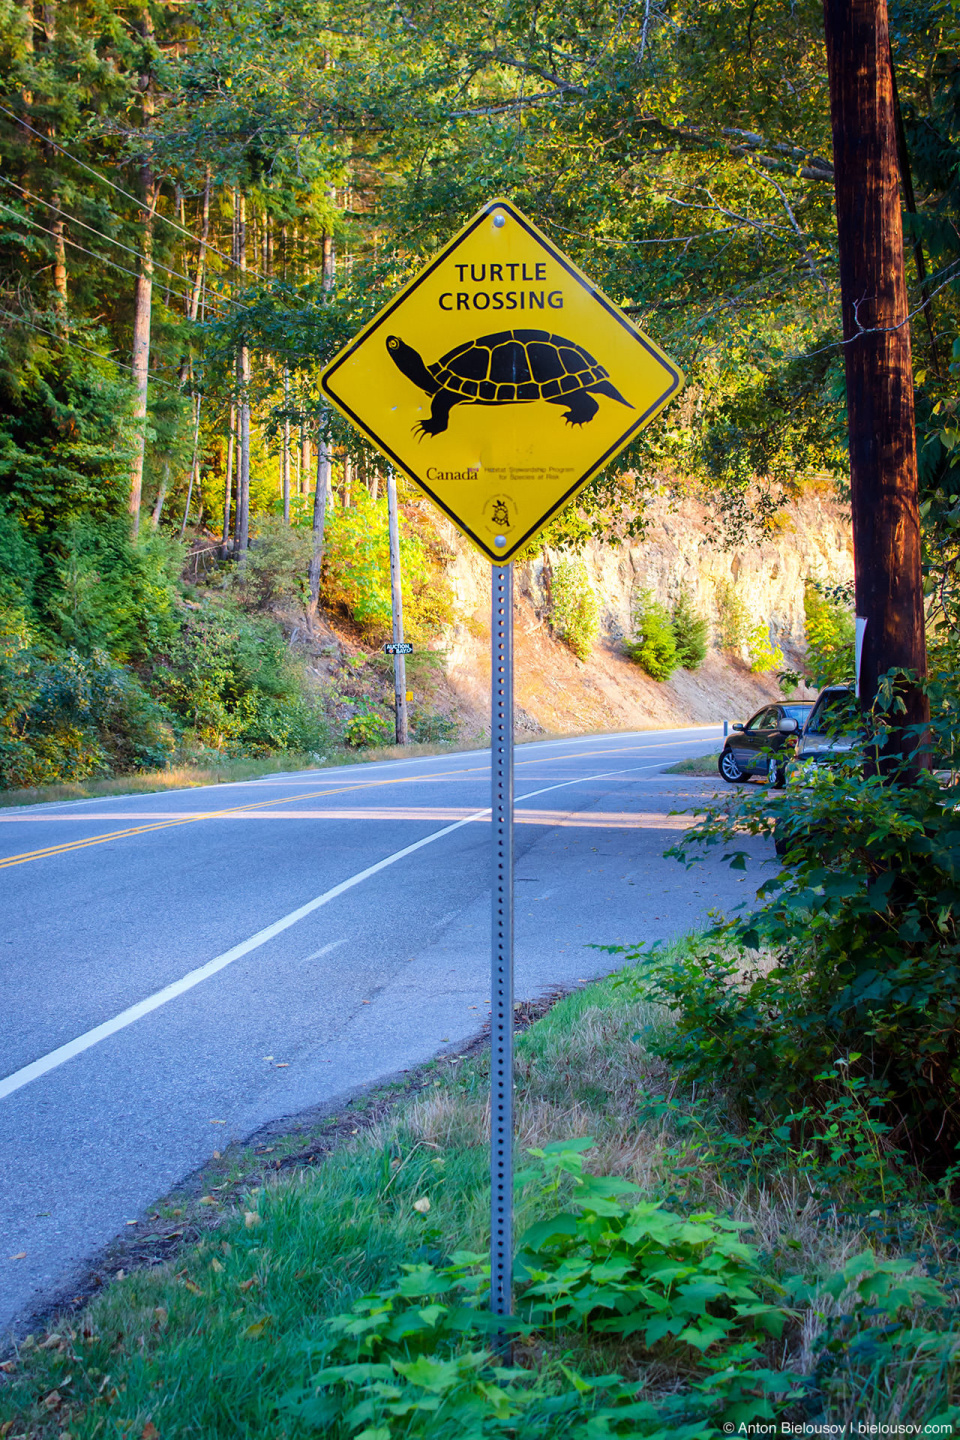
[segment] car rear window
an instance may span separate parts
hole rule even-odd
[[[853,697],[851,691],[838,689],[824,693],[817,701],[807,726],[808,731],[821,731],[834,719],[851,710]]]

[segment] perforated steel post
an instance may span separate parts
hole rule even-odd
[[[491,1308],[495,1314],[508,1315],[512,1310],[513,1002],[513,788],[513,568],[511,564],[492,568],[492,644],[491,747],[493,867],[491,977]]]
[[[387,471],[389,551],[390,556],[392,611],[392,639],[395,644],[404,642],[398,511],[395,473],[392,468]],[[408,718],[406,692],[405,661],[403,653],[394,653],[395,737],[398,745],[406,745],[408,741]]]

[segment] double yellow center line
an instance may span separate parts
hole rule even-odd
[[[186,816],[178,816],[151,824],[117,830],[105,834],[67,842],[0,859],[0,870],[36,860],[65,854],[116,840],[150,833],[215,818],[266,808],[273,808],[306,800],[390,784],[404,783],[410,779],[434,779],[447,777],[433,775],[353,783],[349,785],[299,794],[282,799],[275,799],[200,813],[194,812]],[[51,816],[52,822],[60,817]],[[95,820],[96,816],[91,814],[90,819]]]
[[[0,870],[37,860],[66,854],[123,838],[127,838],[254,810],[277,807],[332,795],[350,793],[369,788],[434,780],[455,779],[489,769],[486,765],[451,771],[356,782],[343,786],[298,794],[282,799],[275,799],[201,813],[193,812],[186,816],[174,816],[166,820],[54,845],[0,859]],[[530,760],[517,762],[518,767],[584,757],[579,754],[540,757]],[[603,755],[634,752],[635,747],[625,746],[597,752]],[[51,823],[60,818],[52,814]],[[95,820],[97,815],[91,814],[90,819]]]

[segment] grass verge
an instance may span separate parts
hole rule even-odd
[[[294,1406],[289,1397],[312,1392],[317,1357],[330,1343],[329,1317],[344,1314],[371,1290],[383,1292],[372,1312],[348,1322],[365,1334],[385,1311],[401,1313],[397,1277],[403,1264],[438,1266],[457,1252],[484,1252],[488,1242],[488,1063],[485,1053],[439,1062],[395,1108],[372,1099],[365,1124],[361,1106],[328,1123],[328,1145],[299,1134],[221,1157],[202,1178],[206,1194],[173,1198],[150,1217],[160,1230],[190,1230],[190,1239],[171,1257],[113,1280],[87,1308],[24,1342],[0,1373],[0,1435],[6,1440],[121,1436],[152,1440],[365,1436],[365,1440],[456,1435],[709,1437],[723,1433],[713,1422],[663,1428],[637,1417],[583,1419],[571,1374],[616,1372],[664,1414],[691,1385],[718,1384],[708,1356],[669,1338],[648,1347],[638,1335],[604,1335],[588,1323],[559,1334],[541,1324],[517,1343],[514,1371],[498,1370],[486,1353],[482,1413],[447,1416],[450,1354],[410,1375],[400,1362],[365,1379],[363,1365],[335,1383],[356,1387],[349,1404],[322,1396]],[[908,1304],[883,1307],[885,1277],[916,1271],[921,1254],[949,1269],[950,1215],[928,1195],[905,1207],[892,1227],[846,1213],[787,1152],[750,1151],[722,1096],[689,1096],[643,1045],[644,1029],[669,1023],[635,990],[611,977],[565,998],[517,1040],[517,1154],[592,1139],[587,1169],[636,1186],[641,1196],[686,1216],[714,1212],[746,1226],[758,1260],[776,1284],[793,1276],[789,1324],[747,1360],[748,1383],[786,1371],[809,1376],[804,1403],[789,1414],[826,1423],[960,1422],[960,1330],[956,1316],[921,1321]],[[570,1200],[571,1177],[560,1173],[552,1187],[528,1180],[517,1193],[517,1234]],[[535,1423],[510,1400],[524,1374],[560,1404]],[[419,1386],[415,1405],[386,1394],[401,1375]],[[816,1276],[841,1278],[834,1296],[809,1288]],[[869,1315],[856,1287],[865,1273],[871,1285]],[[881,1266],[859,1261],[869,1241]]]
[[[717,777],[717,752],[713,751],[707,755],[687,757],[668,767],[663,773]]]
[[[164,770],[73,782],[64,782],[16,790],[0,791],[0,808],[63,801],[193,788],[255,779],[271,775],[310,769],[326,769],[367,762],[456,753],[473,747],[420,743],[411,743],[406,746],[369,747],[361,749],[334,746],[323,756],[288,751],[265,758],[225,758],[213,764],[172,766]]]

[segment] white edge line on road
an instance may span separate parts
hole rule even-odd
[[[117,1015],[0,1080],[0,1100],[6,1097],[185,993],[294,925],[307,916],[359,884],[417,851],[489,814],[488,806],[401,849],[350,877],[227,951]],[[571,786],[635,771],[660,768],[663,762],[658,761],[648,765],[591,775],[552,785],[515,798],[520,801]]]

